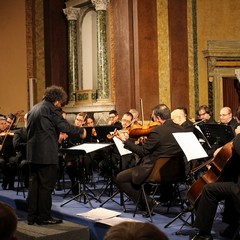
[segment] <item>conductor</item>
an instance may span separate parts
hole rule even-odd
[[[35,222],[39,225],[56,224],[62,223],[62,220],[53,218],[51,214],[52,200],[51,195],[57,180],[58,156],[58,138],[60,132],[65,133],[68,135],[78,135],[82,138],[86,138],[86,131],[84,128],[76,127],[68,123],[62,116],[61,111],[61,107],[63,107],[67,101],[67,95],[63,88],[56,86],[51,86],[45,89],[45,94],[42,101],[34,106],[29,112],[27,118],[27,157],[30,166],[29,181],[29,190],[27,202],[28,202],[28,224],[32,226]]]

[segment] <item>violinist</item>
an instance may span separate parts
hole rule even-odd
[[[199,229],[198,234],[193,237],[192,240],[212,240],[213,238],[211,234],[211,231],[217,209],[218,203],[223,200],[225,200],[225,206],[223,216],[223,222],[227,223],[228,225],[226,229],[220,233],[221,236],[228,239],[232,239],[237,230],[239,225],[240,215],[240,166],[239,162],[240,150],[240,129],[239,127],[235,129],[236,136],[233,140],[233,149],[237,152],[233,157],[230,167],[231,167],[228,175],[228,179],[225,179],[225,182],[215,182],[206,184],[203,189],[199,202],[196,206],[196,217],[194,225]],[[236,114],[237,121],[240,122],[240,107],[239,107]],[[218,154],[221,152],[217,149]],[[238,235],[236,239],[239,239],[239,235]],[[218,155],[214,153],[215,157]]]
[[[145,143],[141,146],[137,145],[132,141],[125,136],[119,135],[118,137],[124,142],[124,147],[139,155],[140,159],[136,166],[122,171],[116,176],[116,180],[122,190],[136,203],[139,196],[140,186],[149,175],[151,172],[153,167],[156,160],[162,157],[171,157],[180,154],[182,155],[182,150],[173,136],[172,133],[179,132],[183,132],[184,130],[182,127],[174,123],[171,119],[171,113],[169,108],[164,104],[159,104],[153,108],[152,113],[152,117],[155,122],[159,122],[161,125],[157,126],[151,130]],[[157,201],[148,197],[149,206],[153,209],[160,204]],[[162,199],[165,197],[169,197],[167,192],[162,192]],[[141,199],[142,210],[146,210],[143,199]]]
[[[139,112],[135,109],[130,109],[129,111],[133,116],[133,124],[135,124],[140,125],[139,120]]]
[[[112,174],[112,168],[115,176],[120,170],[126,169],[135,165],[135,160],[133,155],[132,154],[121,156],[123,157],[120,156],[118,151],[115,145],[111,148],[111,159],[110,157],[106,157],[99,163],[99,167],[103,175],[108,175]],[[112,135],[111,139],[117,135],[119,132],[122,136],[127,135],[128,129],[131,127],[133,118],[132,114],[129,112],[127,112],[123,114],[121,121],[121,130],[117,131]],[[110,156],[110,153],[106,155]],[[108,138],[110,139],[110,135]],[[110,150],[105,150],[108,151]]]
[[[10,130],[12,130],[16,128],[16,126],[14,124],[16,123],[16,119],[17,119],[15,114],[9,114],[9,116],[8,114],[6,118],[7,128]]]
[[[99,164],[102,158],[102,150],[98,150],[85,155],[84,162],[85,170],[86,176],[85,174],[86,179],[90,178],[92,176],[93,172],[93,171]],[[90,134],[88,133],[86,138],[84,142],[96,143],[99,142],[97,135],[96,129],[94,128],[95,126],[95,119],[93,115],[89,114],[87,114],[85,119],[86,125],[85,123],[86,129],[89,128],[90,128],[91,131]]]
[[[122,126],[120,121],[119,120],[119,116],[117,111],[115,110],[111,110],[109,113],[108,119],[109,117],[108,124],[108,125],[112,125],[116,127],[118,129],[120,129]]]
[[[97,135],[97,133],[94,127],[95,125],[95,117],[94,119],[93,115],[87,115],[86,118],[86,127],[88,127],[92,128],[92,131],[90,139],[87,140],[90,142],[98,142]]]
[[[16,161],[16,154],[15,150],[13,146],[13,134],[10,130],[14,120],[14,118],[10,124],[10,119],[7,123],[7,118],[1,117],[0,122],[1,131],[0,135],[2,135],[0,138],[0,167],[2,171],[3,175],[3,181],[2,186],[3,190],[10,189],[8,190],[13,190],[14,188],[14,182],[16,174],[16,170],[17,166]]]
[[[67,173],[71,181],[71,189],[73,194],[76,195],[80,192],[77,185],[77,181],[79,177],[84,173],[78,171],[81,170],[79,169],[83,170],[80,166],[82,161],[81,157],[77,154],[73,154],[67,153],[65,156],[66,173]],[[85,141],[79,136],[69,136],[63,140],[62,143],[62,147],[64,148],[68,148],[77,145],[81,144]],[[84,126],[86,119],[87,114],[83,112],[79,112],[75,117],[74,124],[72,124],[76,127],[82,128]]]
[[[24,184],[25,187],[28,188],[29,182],[29,167],[26,155],[27,136],[27,112],[24,116],[24,126],[16,130],[14,134],[13,140],[13,144],[14,148],[16,151],[16,161],[19,169],[21,169],[21,177],[23,178]]]

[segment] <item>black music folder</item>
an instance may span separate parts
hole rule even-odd
[[[199,126],[201,130],[207,139],[210,144],[212,145],[216,143],[217,143],[221,146],[222,146],[231,141],[235,136],[235,134],[232,129],[231,126],[227,125],[219,124],[201,124]]]
[[[97,138],[98,138],[100,142],[105,142],[109,141],[109,138],[108,140],[107,135],[111,133],[112,131],[113,133],[115,129],[119,129],[116,126],[112,125],[104,125],[102,126],[96,126],[95,129],[97,134]]]

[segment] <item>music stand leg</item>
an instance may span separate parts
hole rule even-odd
[[[166,228],[169,226],[178,219],[181,219],[179,220],[183,221],[183,225],[179,231],[181,230],[183,226],[187,224],[191,226],[193,225],[193,220],[194,222],[193,216],[194,212],[193,214],[193,208],[192,207],[185,209],[180,212],[176,217],[173,217],[175,218],[163,227]],[[188,219],[183,219],[182,216],[183,215],[186,213],[187,213],[190,212],[190,215],[186,218]],[[188,222],[188,221],[191,216],[191,223]]]

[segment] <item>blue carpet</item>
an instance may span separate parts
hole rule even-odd
[[[64,191],[55,191],[53,194],[53,201],[52,208],[53,216],[72,222],[83,225],[88,226],[90,231],[91,240],[102,240],[109,226],[78,216],[75,214],[87,212],[92,209],[89,203],[83,203],[83,197],[71,201],[67,203],[65,203],[73,197],[71,194],[65,196],[68,189]],[[181,212],[180,206],[171,206],[168,213],[166,207],[160,206],[156,211],[153,217],[153,223],[166,233],[170,240],[184,240],[191,239],[197,230],[188,225],[183,225],[183,221],[179,218],[166,228],[163,227],[175,218],[174,217]],[[4,201],[16,209],[20,220],[26,220],[26,200],[23,196],[23,192],[21,190],[17,196],[16,191],[0,189],[0,201]],[[118,204],[120,199],[119,194],[114,197],[114,201],[110,200],[103,206],[104,208],[121,212],[120,218],[133,218],[133,214],[135,206],[131,201],[127,199],[125,200],[126,212],[123,211],[123,207]],[[218,234],[220,229],[224,229],[225,225],[221,221],[221,216],[222,206],[220,206],[215,218],[215,220],[212,232],[214,239],[223,239]],[[100,194],[102,187],[98,186],[98,180],[90,186],[92,191],[96,194],[96,196]],[[150,221],[149,219],[143,218],[141,214],[137,213],[134,219],[141,221]],[[100,202],[93,199],[91,201],[93,208],[99,208]],[[101,197],[101,202],[104,202],[108,197],[105,193]],[[183,220],[188,218],[190,213],[188,212],[182,216]],[[65,204],[64,207],[60,205]],[[191,222],[189,218],[189,223]]]

